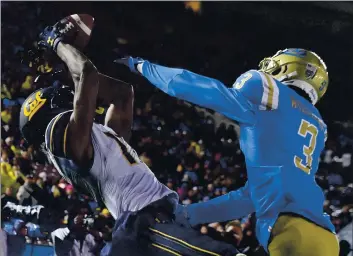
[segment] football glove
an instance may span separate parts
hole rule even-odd
[[[43,32],[39,35],[40,40],[38,44],[39,47],[42,48],[49,49],[47,48],[52,49],[56,51],[57,46],[60,41],[65,41],[65,43],[67,43],[72,44],[78,32],[76,27],[73,24],[68,18],[64,18],[58,22],[53,26],[49,26],[45,28]]]
[[[55,24],[54,26],[50,26],[46,27],[42,33],[39,36],[40,41],[38,43],[38,48],[51,49],[55,51],[59,42],[63,40],[63,34],[61,34],[57,26]]]
[[[137,57],[138,58],[134,58],[130,56],[128,57],[115,60],[114,61],[115,63],[122,64],[128,67],[129,67],[130,71],[134,72],[135,73],[140,74],[136,69],[138,64],[141,64],[145,61],[141,58]]]

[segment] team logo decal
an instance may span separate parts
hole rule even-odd
[[[43,106],[47,99],[42,99],[41,96],[41,92],[37,92],[35,96],[35,99],[29,98],[24,107],[23,112],[24,115],[30,119],[27,120],[31,120],[31,119],[36,112]]]
[[[307,51],[305,49],[293,48],[289,48],[291,49],[287,49],[283,51],[284,54],[294,56],[303,58],[304,57],[307,55]]]

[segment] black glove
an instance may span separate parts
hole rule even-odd
[[[55,51],[59,42],[63,40],[63,36],[60,32],[57,26],[52,26],[54,27],[49,26],[44,29],[44,30],[39,36],[40,41],[38,43],[38,48],[51,49]]]
[[[78,31],[77,28],[69,19],[65,18],[58,22],[53,26],[49,26],[45,28],[43,32],[39,35],[40,40],[38,44],[39,47],[42,48],[49,49],[47,48],[52,49],[56,51],[57,46],[60,41],[64,41],[67,43],[72,44],[77,35]]]

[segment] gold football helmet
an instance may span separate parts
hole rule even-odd
[[[259,65],[260,70],[272,76],[279,81],[292,86],[298,87],[305,91],[310,97],[312,104],[316,104],[322,97],[325,93],[327,89],[329,81],[327,67],[321,58],[316,53],[303,49],[293,48],[278,51],[274,56],[262,60]]]

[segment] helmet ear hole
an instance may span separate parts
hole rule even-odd
[[[285,66],[282,66],[278,68],[271,73],[271,75],[275,76],[279,74],[280,73],[286,74],[284,73],[286,73],[288,68],[287,69],[287,65],[283,65]]]
[[[271,75],[275,75],[274,76],[279,74],[281,72],[281,68],[278,68],[272,72]]]
[[[287,65],[285,65],[284,68],[285,69],[281,72],[284,74],[286,73],[288,69]]]

